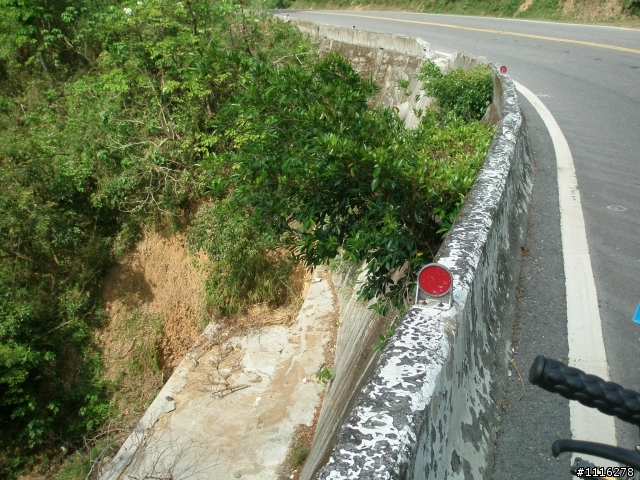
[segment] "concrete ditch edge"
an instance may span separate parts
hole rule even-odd
[[[494,73],[494,101],[491,111],[500,121],[486,160],[451,231],[440,248],[436,260],[450,268],[454,277],[454,306],[447,312],[411,307],[380,358],[371,377],[357,397],[347,419],[338,429],[337,441],[315,479],[476,479],[487,478],[507,371],[509,345],[515,308],[515,290],[519,274],[521,247],[524,241],[532,183],[532,166],[529,142],[513,82],[493,67]],[[357,45],[430,58],[436,57],[425,42],[404,37],[401,42],[391,36],[305,23],[303,30],[321,37],[330,44],[353,41]],[[448,68],[468,68],[482,61],[459,53],[450,59]]]

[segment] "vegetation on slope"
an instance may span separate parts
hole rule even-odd
[[[403,288],[390,282],[391,273],[408,261],[412,268],[430,258],[471,184],[489,145],[492,128],[478,122],[490,95],[490,73],[486,68],[455,77],[455,81],[478,86],[465,107],[449,101],[444,87],[438,110],[427,112],[418,130],[409,133],[388,109],[369,109],[365,101],[377,88],[356,75],[347,62],[334,54],[322,60],[293,27],[230,0],[168,2],[160,0],[90,2],[0,0],[0,365],[0,477],[12,478],[29,466],[45,471],[63,456],[84,447],[91,451],[103,425],[117,414],[112,398],[119,385],[102,379],[103,362],[92,332],[104,322],[99,292],[105,272],[146,228],[160,223],[180,230],[189,224],[191,249],[205,251],[214,261],[207,288],[211,308],[223,314],[238,312],[250,301],[283,303],[288,295],[287,274],[300,258],[310,266],[328,261],[340,251],[347,259],[370,261],[371,270],[362,294],[400,296]],[[435,87],[444,78],[433,70],[425,71],[425,82]],[[73,463],[86,476],[87,462]]]
[[[363,7],[370,10],[398,10],[429,13],[440,13],[483,16],[528,18],[533,19],[587,22],[635,21],[640,14],[640,0],[526,0],[430,0],[426,2],[411,0],[280,0],[281,8],[315,8],[319,9]]]
[[[250,86],[234,96],[223,112],[222,122],[230,122],[221,130],[232,133],[234,139],[225,154],[211,156],[210,163],[215,185],[226,199],[216,204],[211,218],[228,218],[228,210],[247,212],[241,220],[257,231],[255,237],[265,238],[291,251],[308,265],[319,265],[340,255],[353,262],[368,261],[368,277],[360,289],[364,299],[382,295],[399,301],[413,275],[396,284],[392,280],[393,272],[408,261],[411,273],[435,252],[443,234],[442,221],[454,216],[488,148],[491,126],[476,121],[483,115],[492,92],[491,73],[486,66],[464,74],[459,70],[445,77],[432,63],[425,68],[426,85],[439,95],[439,110],[424,116],[419,129],[406,131],[400,119],[388,109],[369,109],[365,101],[377,90],[374,84],[359,77],[341,56],[333,54],[309,68],[293,64],[285,68],[263,63],[253,65],[247,72]],[[458,86],[469,93],[464,97],[438,87],[439,82]]]

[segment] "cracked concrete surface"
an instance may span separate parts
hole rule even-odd
[[[189,354],[167,383],[106,471],[101,476],[101,480],[135,480],[152,477],[179,479],[211,479],[242,478],[258,480],[276,479],[293,437],[296,426],[302,424],[311,425],[325,386],[318,381],[316,373],[324,366],[326,347],[331,338],[337,312],[337,302],[328,272],[318,269],[295,323],[290,328],[278,325],[263,328],[223,344],[211,342],[196,353]],[[209,336],[215,336],[215,329],[208,329]]]

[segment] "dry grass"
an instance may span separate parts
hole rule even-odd
[[[184,236],[180,234],[170,236],[165,233],[148,232],[132,251],[125,255],[105,278],[102,297],[108,319],[105,326],[95,333],[95,340],[102,350],[105,367],[104,378],[114,385],[112,404],[116,413],[94,439],[87,439],[86,449],[67,457],[64,464],[51,469],[46,476],[27,476],[20,480],[43,480],[61,475],[64,480],[84,480],[91,465],[107,465],[119,447],[139,420],[171,374],[187,353],[197,355],[200,350],[220,349],[218,353],[225,367],[235,359],[234,339],[256,329],[271,325],[289,326],[294,322],[308,290],[311,275],[301,264],[293,270],[290,280],[290,302],[276,309],[265,304],[251,305],[243,314],[225,318],[212,318],[205,305],[205,287],[207,259],[203,257],[194,258],[189,252]],[[208,377],[211,388],[221,395],[225,394],[224,378],[220,374],[221,366]],[[210,321],[216,325],[214,343],[200,334]]]

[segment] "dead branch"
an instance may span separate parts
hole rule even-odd
[[[177,438],[172,438],[171,432],[165,432],[158,436],[150,437],[146,435],[140,440],[138,452],[134,458],[129,471],[128,477],[137,480],[174,480],[178,478],[184,479],[204,473],[220,462],[211,459],[206,446],[198,444],[181,436]]]
[[[129,148],[129,147],[138,145],[149,144],[153,145],[155,148],[159,149],[167,140],[171,140],[171,138],[167,137],[168,138],[164,138],[161,142],[157,143],[152,141],[146,141],[134,142],[127,144],[123,145],[119,145],[116,147],[111,147],[112,150],[117,150]]]
[[[312,53],[312,51],[307,51],[309,52],[305,52],[297,54],[286,55],[274,61],[273,64],[276,65],[283,60],[287,58],[294,57],[295,57],[297,61],[301,64],[303,64],[302,63],[298,57],[298,55],[306,55]]]
[[[93,63],[91,59],[89,59],[86,55],[75,48],[69,41],[66,37],[63,37],[64,41],[69,48],[74,52],[83,57],[89,64]]]
[[[244,389],[249,388],[250,385],[242,384],[243,385],[234,386],[230,386],[223,389],[214,393],[212,393],[212,396],[220,399],[225,397],[237,391]]]
[[[17,252],[15,252],[9,249],[4,247],[0,247],[0,249],[9,255],[21,260],[23,260],[33,264],[37,264],[38,262],[28,257]],[[8,257],[4,257],[2,258],[6,258]]]
[[[510,359],[509,362],[514,368],[518,376],[522,386],[522,392],[518,400],[519,401],[522,399],[525,394],[525,386],[523,380],[523,379],[519,370],[513,359]]]

